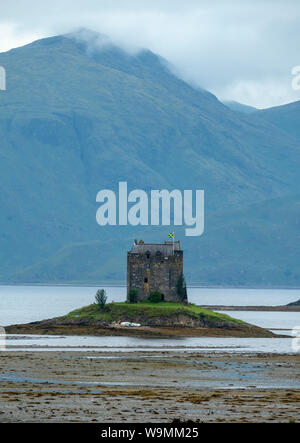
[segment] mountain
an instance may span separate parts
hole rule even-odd
[[[295,287],[299,286],[299,273],[297,257],[299,253],[300,195],[273,199],[254,204],[241,209],[207,214],[206,220],[207,229],[201,238],[185,238],[182,228],[176,227],[176,237],[181,239],[184,250],[185,275],[189,283],[199,284],[207,286]],[[98,240],[67,245],[40,262],[13,275],[13,281],[17,283],[28,282],[34,283],[43,282],[65,282],[70,281],[78,283],[86,282],[97,283],[100,277],[102,284],[117,283],[124,282],[126,277],[126,251],[132,243],[133,236],[128,235],[123,238],[114,239],[111,235],[107,241]],[[138,238],[143,238],[150,242],[158,241],[156,230],[148,228],[140,232]]]
[[[257,110],[256,108],[251,106],[247,105],[234,101],[223,101],[223,104],[230,108],[232,110],[238,112],[249,114]]]
[[[258,111],[253,115],[254,118],[263,119],[268,122],[272,124],[277,128],[283,129],[288,136],[292,136],[296,138],[299,144],[300,138],[300,100],[289,104]]]
[[[171,72],[166,61],[147,50],[132,55],[111,44],[98,45],[98,39],[90,38],[86,41],[69,35],[49,38],[0,54],[0,63],[7,71],[7,91],[0,91],[0,229],[0,281],[13,283],[30,282],[119,282],[125,279],[126,252],[135,237],[160,242],[166,238],[169,229],[175,230],[185,251],[185,264],[188,283],[234,285],[300,285],[300,277],[294,266],[299,250],[299,237],[297,233],[298,211],[300,149],[296,129],[290,132],[260,111],[247,115],[232,111],[209,92],[194,88],[178,78]],[[127,181],[129,189],[205,189],[206,231],[202,237],[187,238],[179,227],[98,227],[95,218],[97,209],[96,196],[100,189],[116,189],[119,181]],[[286,223],[284,240],[280,239],[283,219]]]

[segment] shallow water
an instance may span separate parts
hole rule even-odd
[[[292,338],[242,338],[196,337],[172,338],[161,339],[130,337],[96,337],[74,336],[26,336],[8,335],[6,342],[6,350],[11,351],[80,351],[85,352],[89,351],[106,352],[138,352],[154,353],[158,351],[170,352],[175,350],[194,353],[195,352],[224,353],[222,352],[237,353],[278,353],[282,354],[289,353],[296,353],[292,346]]]
[[[292,331],[294,327],[300,326],[300,312],[287,312],[269,311],[271,312],[263,311],[215,311],[218,312],[224,313],[232,317],[237,318],[251,324],[253,324],[266,329],[272,330],[276,333],[283,334],[292,335]]]
[[[207,371],[202,371],[203,380],[199,379],[195,380],[191,379],[180,382],[181,387],[186,387],[203,388],[212,387],[215,389],[242,389],[253,388],[253,383],[256,388],[274,388],[279,389],[300,388],[300,381],[284,379],[279,382],[265,377],[261,377],[260,370],[249,370],[242,374],[237,374],[239,367],[233,369],[225,367]],[[23,383],[28,383],[33,385],[42,384],[54,387],[55,392],[60,392],[55,389],[55,386],[91,387],[95,386],[110,387],[122,387],[137,386],[140,388],[149,386],[149,382],[141,384],[140,380],[136,381],[116,381],[112,382],[86,381],[80,381],[74,380],[70,381],[33,378],[22,376],[16,376],[10,373],[0,374],[0,382]],[[157,380],[151,383],[151,387],[166,387],[173,383]]]

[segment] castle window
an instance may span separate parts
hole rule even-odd
[[[144,281],[146,283],[148,283],[148,278],[145,278]]]
[[[146,251],[146,256],[148,260],[150,257],[150,251]]]

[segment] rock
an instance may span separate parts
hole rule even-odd
[[[286,305],[287,306],[300,306],[300,299],[294,302],[292,302]]]

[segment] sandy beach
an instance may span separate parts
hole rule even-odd
[[[135,353],[101,352],[12,352],[1,352],[0,366],[1,370],[0,387],[0,422],[171,422],[176,419],[206,422],[292,422],[300,420],[300,355],[207,353],[167,352],[159,351],[154,354],[140,351]]]

